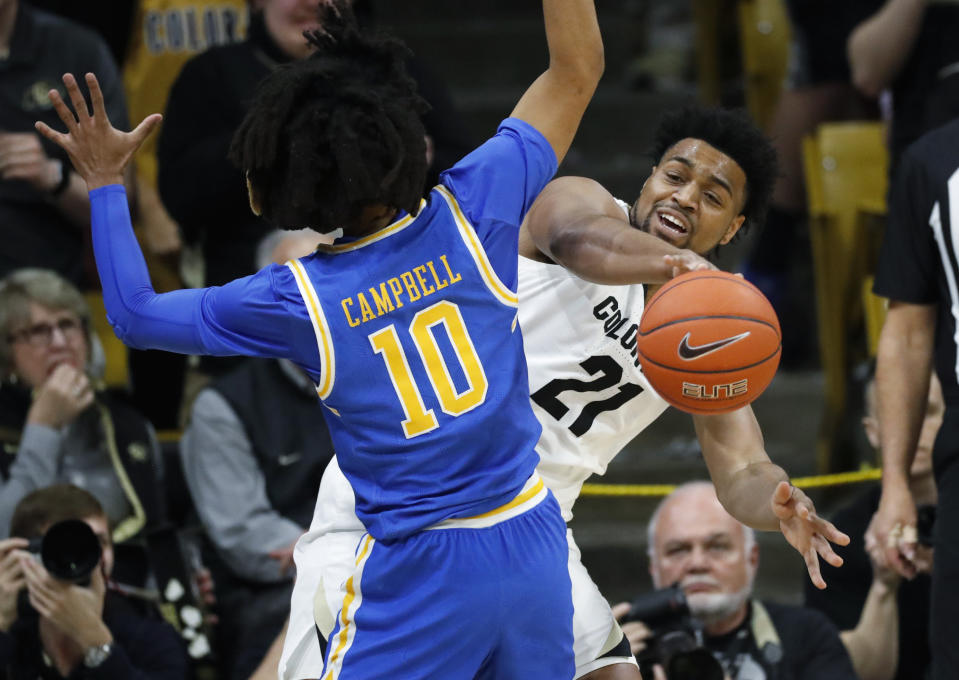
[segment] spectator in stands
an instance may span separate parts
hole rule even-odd
[[[792,37],[788,75],[769,132],[780,162],[781,173],[777,180],[772,203],[764,228],[757,235],[743,274],[764,292],[776,308],[783,327],[783,368],[804,368],[815,362],[815,335],[806,330],[814,321],[813,297],[807,294],[811,287],[811,251],[806,224],[806,203],[802,154],[802,139],[813,132],[819,124],[830,121],[877,118],[879,114],[875,104],[855,91],[844,47],[846,39],[858,23],[867,17],[878,0],[849,0],[839,3],[828,0],[787,0]]]
[[[37,490],[23,498],[15,510],[9,530],[12,538],[0,542],[0,667],[8,678],[19,680],[42,678],[96,678],[106,680],[185,680],[188,676],[187,656],[175,630],[166,623],[141,616],[121,597],[107,588],[113,564],[113,556],[108,517],[93,495],[74,486],[64,484]],[[99,541],[102,552],[100,562],[93,572],[87,587],[54,578],[34,556],[26,552],[28,540],[43,536],[50,527],[63,520],[80,520],[88,524]]]
[[[69,159],[60,149],[40,137],[33,129],[37,119],[59,127],[59,120],[47,95],[50,88],[63,88],[60,79],[65,71],[94,72],[101,75],[107,111],[122,129],[126,126],[126,113],[121,82],[114,62],[105,43],[94,33],[69,21],[33,8],[19,0],[7,0],[0,4],[0,222],[3,226],[4,246],[0,253],[0,276],[24,266],[50,268],[78,285],[96,280],[84,278],[84,241],[89,218],[89,204],[86,185],[72,169]]]
[[[805,588],[806,605],[822,611],[843,631],[842,635],[861,680],[911,680],[924,677],[929,666],[929,617],[930,577],[925,572],[903,582],[898,574],[874,556],[878,545],[866,537],[869,522],[878,508],[881,489],[876,487],[862,493],[849,505],[839,511],[834,519],[847,529],[851,538],[850,544],[839,551],[845,562],[839,569],[824,564],[823,575],[829,584],[828,592]],[[933,376],[930,382],[928,399],[915,456],[909,474],[909,486],[917,506],[933,507],[937,499],[932,462],[932,450],[945,408],[940,382]],[[863,424],[869,442],[878,453],[880,444],[877,414],[875,380],[869,379],[864,396],[866,411]]]
[[[187,240],[202,245],[206,285],[218,285],[253,272],[255,246],[269,229],[265,222],[250,212],[245,182],[239,170],[226,159],[233,133],[242,121],[256,84],[278,65],[308,56],[309,49],[302,32],[317,25],[316,0],[261,0],[254,4],[247,40],[239,44],[215,47],[187,62],[171,90],[158,147],[160,197],[170,213],[180,225]],[[428,134],[434,136],[433,155],[443,168],[473,148],[467,140],[462,140],[461,126],[452,124],[453,113],[444,90],[432,79],[422,90],[429,103],[439,106],[444,117],[425,126]],[[414,61],[409,74],[420,81],[428,78]],[[435,135],[432,129],[445,122],[442,137]]]
[[[759,549],[753,531],[736,520],[721,506],[711,482],[688,482],[675,490],[660,503],[648,525],[649,569],[656,589],[678,584],[684,591],[692,616],[704,626],[706,648],[716,656],[730,680],[749,680],[771,678],[779,680],[856,680],[856,675],[838,632],[825,616],[813,610],[764,602],[752,598],[752,588],[759,561]],[[623,623],[623,630],[629,639],[634,653],[641,652],[652,633],[642,622]],[[620,618],[630,609],[629,603],[620,603],[613,612]]]
[[[97,389],[98,368],[92,349],[98,345],[91,328],[89,308],[81,294],[68,281],[53,272],[39,269],[20,269],[0,280],[0,360],[4,378],[0,391],[0,436],[5,450],[0,461],[0,536],[5,535],[14,508],[27,493],[56,483],[71,482],[91,492],[102,503],[117,543],[139,542],[149,528],[162,524],[166,506],[161,491],[162,465],[153,429],[143,417],[113,396]],[[142,562],[133,557],[138,551],[131,548],[130,560],[121,559],[119,578],[136,586],[146,580]],[[135,574],[127,572],[139,561]]]
[[[191,422],[181,444],[185,475],[201,520],[216,553],[210,560],[216,586],[219,620],[219,640],[233,651],[223,655],[225,678],[246,680],[259,664],[287,619],[293,580],[293,550],[295,542],[309,526],[322,473],[334,452],[324,418],[317,418],[317,394],[309,377],[287,360],[247,359],[231,372],[214,380],[197,398],[193,406]],[[316,232],[306,229],[296,232],[270,232],[257,251],[260,266],[309,254],[322,238]]]
[[[860,22],[850,34],[846,45],[854,84],[864,95],[877,98],[884,89],[892,92],[892,118],[890,140],[891,163],[893,171],[904,149],[927,132],[944,125],[959,115],[959,41],[953,39],[959,30],[959,3],[931,0],[860,0],[865,5],[871,5],[870,15]]]

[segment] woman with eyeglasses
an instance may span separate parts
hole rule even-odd
[[[71,483],[92,493],[103,504],[118,544],[129,540],[164,517],[159,448],[149,422],[128,406],[96,388],[101,367],[94,357],[97,343],[91,330],[90,313],[82,294],[70,283],[49,269],[22,269],[9,273],[0,283],[0,369],[4,378],[0,391],[0,470],[0,537],[6,537],[13,508],[25,494],[55,483]]]

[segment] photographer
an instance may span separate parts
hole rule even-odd
[[[701,645],[718,660],[726,677],[732,680],[853,680],[857,677],[836,628],[825,616],[812,610],[763,602],[750,598],[760,555],[753,532],[730,516],[719,502],[712,485],[707,482],[690,482],[679,487],[663,500],[651,518],[648,529],[649,568],[655,588],[679,584],[690,620],[683,623],[683,610],[676,611],[676,624],[703,633]],[[649,657],[648,651],[656,652],[663,625],[634,621],[623,623],[623,629],[640,661],[666,661]],[[622,603],[613,609],[619,620],[627,619],[631,604]]]
[[[98,501],[88,493],[72,485],[56,485],[29,494],[17,505],[10,527],[11,538],[0,542],[0,667],[10,680],[60,679],[185,680],[188,676],[187,656],[175,630],[167,624],[138,615],[122,597],[108,591],[107,584],[114,559],[107,518]],[[92,570],[87,574],[77,573],[76,583],[51,576],[48,570],[49,548],[58,546],[47,540],[65,520],[80,520],[92,530],[94,551],[88,562]],[[43,544],[43,563],[28,549]],[[81,533],[72,528],[71,540],[78,541]],[[81,562],[71,557],[64,562]],[[96,542],[100,553],[97,560]]]

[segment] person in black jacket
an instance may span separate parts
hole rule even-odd
[[[82,678],[105,680],[185,680],[188,676],[187,654],[175,630],[167,623],[143,617],[119,595],[107,589],[113,562],[113,549],[106,514],[92,495],[72,485],[56,485],[31,493],[17,506],[10,528],[11,538],[0,542],[0,666],[11,680]],[[81,520],[89,526],[100,543],[101,557],[86,586],[55,579],[35,556],[25,551],[29,539],[42,537],[50,527],[64,520]]]
[[[171,89],[158,146],[159,191],[164,205],[183,230],[186,241],[202,247],[206,286],[219,285],[254,272],[254,255],[257,244],[271,228],[250,211],[244,176],[226,157],[234,134],[247,112],[257,83],[279,66],[308,56],[310,50],[302,31],[316,26],[316,0],[264,0],[251,15],[247,39],[241,43],[214,47],[188,61]],[[439,170],[451,166],[473,148],[443,86],[418,60],[410,58],[410,71],[433,110],[424,116],[424,126],[432,144],[432,155]]]

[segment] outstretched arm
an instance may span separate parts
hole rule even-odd
[[[610,193],[597,182],[583,177],[562,177],[550,182],[539,195],[527,215],[521,228],[520,254],[527,258],[555,262],[585,280],[607,285],[663,283],[682,272],[716,268],[707,260],[689,250],[678,248],[633,226],[622,208]]]
[[[850,539],[830,523],[817,515],[812,501],[799,489],[791,485],[784,470],[768,458],[759,426],[751,408],[747,406],[726,415],[694,416],[695,428],[719,499],[729,513],[745,524],[760,530],[779,530],[793,547],[803,556],[812,583],[819,589],[827,587],[821,575],[818,558],[821,557],[834,566],[841,566],[842,561],[829,544],[847,545]]]
[[[184,290],[158,295],[154,292],[140,248],[133,233],[126,193],[121,184],[125,168],[139,146],[160,122],[159,113],[149,116],[129,134],[112,127],[105,111],[103,97],[94,74],[85,74],[94,110],[90,114],[74,76],[67,74],[63,79],[76,115],[71,111],[55,89],[48,94],[68,132],[64,135],[39,122],[36,126],[39,132],[65,149],[90,190],[93,243],[108,316],[118,336],[130,346],[195,354],[287,356],[289,320],[285,317],[283,303],[275,298],[272,269],[218,288]]]
[[[583,114],[597,86],[604,68],[603,47],[593,0],[542,0],[549,53],[549,67],[526,91],[510,115],[525,121],[537,129],[549,142],[555,152],[557,163],[561,163],[570,146]]]

